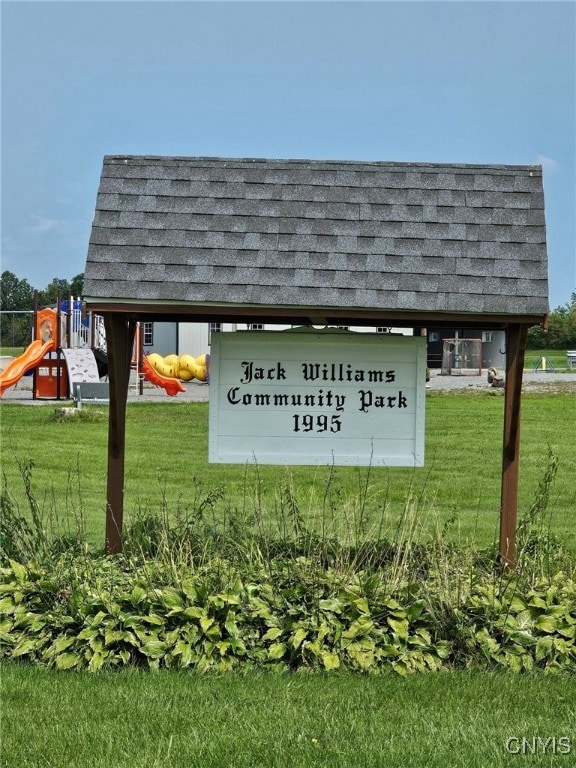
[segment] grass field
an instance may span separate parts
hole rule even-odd
[[[463,670],[400,676],[386,675],[253,672],[203,675],[189,671],[140,671],[62,672],[5,661],[0,680],[3,715],[1,764],[6,768],[253,768],[328,766],[366,768],[507,768],[515,766],[573,766],[576,752],[576,679],[573,675],[513,674]],[[130,403],[127,415],[126,489],[127,524],[148,509],[169,514],[202,509],[206,517],[234,517],[244,525],[279,530],[286,506],[294,503],[307,524],[344,538],[391,535],[410,497],[418,508],[419,538],[434,538],[438,526],[464,546],[469,540],[486,547],[497,537],[503,409],[502,391],[477,393],[427,392],[426,466],[423,470],[391,469],[245,467],[206,464],[208,408],[204,403]],[[53,403],[33,407],[4,402],[2,406],[2,467],[8,489],[24,512],[28,503],[22,477],[32,465],[30,493],[49,517],[59,517],[58,528],[82,526],[95,550],[103,544],[107,445],[107,413],[88,406],[82,419],[58,420]],[[524,514],[538,496],[551,450],[560,465],[546,510],[546,523],[576,551],[572,512],[576,507],[573,394],[526,393],[523,397],[520,505]]]
[[[450,537],[461,542],[472,540],[483,547],[492,543],[497,535],[499,508],[503,392],[489,391],[480,394],[428,392],[426,411],[426,466],[422,469],[344,468],[280,467],[207,464],[207,403],[129,404],[127,418],[126,483],[126,522],[147,510],[188,512],[201,507],[207,515],[233,516],[244,525],[260,525],[273,530],[282,524],[282,509],[287,496],[307,524],[327,534],[347,537],[391,534],[411,497],[418,510],[419,536],[432,536],[437,526],[445,527]],[[3,470],[10,492],[24,511],[27,502],[18,466],[32,462],[31,488],[42,508],[66,526],[81,522],[92,544],[99,548],[103,543],[107,447],[107,413],[97,416],[95,407],[85,408],[86,420],[57,420],[53,404],[34,407],[3,403],[1,425]],[[558,457],[559,466],[547,511],[553,531],[564,538],[570,549],[576,549],[573,514],[576,503],[576,456],[573,449],[576,408],[573,394],[530,393],[523,395],[519,510],[526,513],[535,499],[547,466],[549,449]]]
[[[527,350],[525,356],[525,369],[532,370],[538,365],[540,358],[545,357],[549,366],[550,362],[554,368],[558,370],[567,369],[567,361],[566,350],[544,349],[539,350]]]
[[[576,747],[575,683],[573,678],[461,672],[418,675],[405,678],[386,676],[371,678],[348,674],[263,674],[211,676],[176,672],[148,674],[135,671],[96,674],[60,673],[8,663],[2,673],[3,727],[2,765],[6,768],[101,768],[282,768],[311,766],[373,768],[507,768],[511,766],[573,766]]]

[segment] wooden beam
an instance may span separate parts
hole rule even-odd
[[[130,373],[130,368],[136,323],[132,317],[115,313],[105,313],[104,318],[106,335],[110,389],[108,444],[107,498],[106,517],[105,548],[106,554],[116,554],[122,551],[122,537],[124,490],[125,428],[126,406]]]
[[[375,325],[405,327],[417,326],[430,327],[454,327],[490,329],[505,329],[511,324],[524,324],[528,326],[544,323],[544,315],[522,315],[483,313],[402,311],[377,308],[332,307],[312,306],[223,305],[177,302],[152,302],[132,300],[108,302],[87,298],[87,308],[98,314],[109,312],[130,314],[142,321],[235,322],[248,322],[255,321],[267,323],[298,324],[320,317],[329,324],[356,325]]]
[[[522,380],[528,328],[524,325],[510,325],[506,332],[506,368],[503,445],[500,522],[499,559],[504,566],[514,569],[516,554],[516,534],[518,499],[519,453],[520,445],[520,419]]]

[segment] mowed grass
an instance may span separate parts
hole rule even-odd
[[[274,531],[280,527],[282,502],[288,495],[307,524],[326,534],[351,539],[360,536],[391,537],[408,502],[418,507],[418,538],[434,536],[439,526],[453,540],[487,546],[496,540],[498,531],[504,397],[501,390],[478,393],[428,392],[426,408],[426,466],[421,469],[402,468],[292,467],[207,464],[208,410],[207,403],[132,403],[128,405],[125,492],[125,523],[146,511],[190,512],[202,506],[204,513],[219,516],[234,515],[246,524]],[[47,517],[58,518],[61,529],[73,528],[80,520],[92,545],[102,547],[104,534],[108,425],[106,409],[86,406],[87,419],[56,420],[54,403],[32,406],[2,403],[2,469],[11,494],[24,512],[27,504],[19,467],[33,461],[31,489]],[[519,501],[521,514],[530,510],[547,466],[549,448],[559,459],[559,467],[547,511],[552,529],[572,549],[576,549],[573,515],[576,507],[576,453],[573,448],[576,419],[576,399],[570,391],[553,394],[525,393],[522,401],[521,458]]]
[[[555,370],[569,370],[567,359],[567,350],[547,349],[539,350],[526,350],[524,365],[525,370],[532,370],[537,366],[541,367],[541,358],[546,358],[548,369],[551,363]]]
[[[352,674],[256,674],[214,676],[174,671],[154,674],[140,672],[62,673],[7,663],[2,673],[3,729],[2,765],[6,768],[73,768],[280,768],[322,766],[329,768],[507,768],[511,766],[572,766],[576,751],[575,680],[567,676],[526,676],[487,672],[431,673],[402,678],[395,676],[366,677]],[[523,739],[535,747],[535,754],[518,754]],[[536,738],[549,741],[546,752]]]
[[[152,674],[134,669],[98,673],[62,672],[10,662],[3,664],[0,680],[2,707],[2,765],[6,768],[218,768],[306,768],[313,766],[344,768],[508,768],[512,766],[573,766],[576,749],[576,677],[461,671],[400,676],[384,675],[249,672],[221,675],[170,670]],[[127,417],[126,504],[127,523],[145,509],[172,511],[203,508],[206,515],[237,515],[250,526],[279,527],[283,502],[290,493],[307,523],[346,536],[392,534],[410,497],[419,508],[419,538],[434,537],[438,525],[458,541],[489,545],[497,534],[499,504],[503,403],[502,392],[485,393],[427,393],[426,468],[420,469],[245,467],[207,464],[207,405],[174,402],[129,404]],[[103,543],[108,426],[105,409],[86,407],[86,420],[56,421],[54,403],[32,406],[2,403],[2,464],[8,487],[24,511],[26,499],[19,467],[32,460],[32,493],[50,515],[61,517],[60,527],[82,521],[96,549]],[[523,395],[520,494],[521,511],[529,510],[545,472],[549,448],[559,457],[559,468],[549,504],[552,529],[575,547],[573,528],[575,501],[574,394],[528,394]]]

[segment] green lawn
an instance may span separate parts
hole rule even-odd
[[[540,350],[527,350],[525,356],[525,370],[533,370],[539,363],[539,362],[542,357],[546,358],[548,369],[552,363],[553,368],[558,370],[567,369],[567,359],[566,350],[546,349],[542,349]]]
[[[424,469],[392,468],[328,468],[294,467],[288,471],[280,467],[207,464],[207,436],[208,406],[204,403],[129,403],[127,420],[126,483],[126,521],[146,509],[191,510],[201,505],[209,514],[238,516],[245,525],[253,523],[279,528],[280,508],[289,496],[309,525],[350,539],[363,527],[363,535],[391,535],[411,494],[418,509],[419,537],[431,536],[437,526],[448,525],[450,536],[462,542],[471,539],[483,546],[493,543],[498,533],[503,399],[501,390],[480,393],[428,392],[426,411],[426,465]],[[23,510],[27,504],[17,465],[33,460],[32,491],[44,509],[70,525],[81,515],[89,540],[98,547],[103,545],[107,446],[107,415],[92,421],[56,421],[54,403],[34,407],[2,403],[2,464],[9,488]],[[576,548],[573,514],[576,503],[576,455],[573,447],[576,404],[573,393],[554,394],[526,393],[523,398],[520,485],[520,511],[526,512],[534,500],[547,465],[548,445],[560,461],[549,507],[553,530],[564,538],[572,549]]]
[[[152,674],[135,671],[99,673],[62,673],[7,663],[2,670],[3,732],[2,765],[6,768],[225,768],[282,768],[318,766],[352,768],[506,768],[513,766],[572,766],[576,752],[576,679],[566,676],[526,676],[483,672],[431,673],[402,678],[391,676],[369,677],[347,674],[233,674],[218,676],[176,672]],[[534,747],[535,753],[521,754]]]
[[[573,766],[576,752],[576,677],[566,674],[552,675],[457,671],[408,675],[382,675],[255,672],[203,675],[189,671],[142,672],[137,669],[92,673],[56,671],[5,661],[0,679],[2,706],[2,767],[7,768],[276,768],[340,767],[355,768],[508,768],[516,766]],[[248,525],[278,527],[288,500],[295,502],[307,523],[345,537],[391,534],[411,493],[419,509],[419,538],[433,537],[436,526],[447,524],[447,534],[462,543],[470,539],[483,546],[492,542],[497,535],[503,411],[502,391],[476,393],[427,392],[425,469],[310,468],[250,467],[207,464],[207,404],[178,402],[129,404],[127,417],[126,504],[128,522],[143,509],[203,509],[206,515],[236,515]],[[81,518],[96,549],[103,543],[108,419],[94,416],[98,408],[86,407],[86,420],[57,421],[54,403],[30,407],[6,402],[1,404],[2,467],[10,492],[24,511],[27,501],[18,466],[32,462],[32,493],[47,513],[60,517],[60,527]],[[575,396],[566,392],[558,394],[525,393],[522,408],[521,510],[525,512],[533,502],[546,468],[549,446],[560,462],[549,506],[553,529],[576,551],[573,516],[576,505],[574,434]],[[368,532],[358,531],[365,516]]]

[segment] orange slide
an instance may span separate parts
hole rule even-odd
[[[149,361],[146,356],[142,356],[142,367],[145,378],[153,384],[164,388],[168,395],[173,396],[177,395],[180,392],[186,392],[185,388],[179,380],[174,378],[165,376],[156,371]]]
[[[55,350],[55,340],[49,339],[45,342],[38,338],[29,345],[22,355],[11,361],[5,370],[0,373],[0,398],[4,393],[4,391],[17,383],[28,370],[37,366],[48,352]]]

